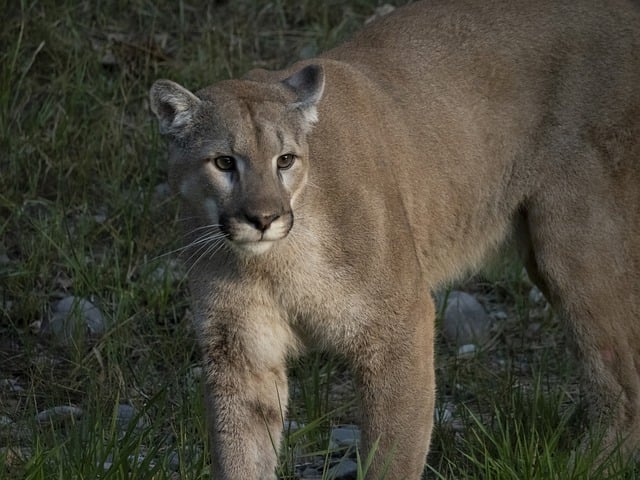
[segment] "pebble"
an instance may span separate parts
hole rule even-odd
[[[482,306],[473,296],[465,292],[459,291],[451,291],[447,299],[447,303],[443,318],[443,333],[446,340],[450,343],[461,347],[469,344],[482,345],[490,339],[491,319]]]
[[[24,389],[19,383],[17,380],[10,378],[6,378],[8,379],[4,379],[0,380],[0,389],[4,390],[8,390],[8,391],[17,393],[25,391],[24,390]]]
[[[340,426],[337,426],[332,429],[330,435],[329,450],[346,449],[353,447],[358,447],[361,437],[360,429],[354,425],[344,425]]]
[[[327,475],[328,479],[341,480],[357,480],[357,463],[350,459],[346,458],[341,460],[335,465],[330,468]]]
[[[323,478],[322,471],[312,466],[306,466],[301,472],[296,475],[296,478],[299,478],[301,480],[322,480]]]
[[[151,278],[155,283],[162,284],[167,283],[172,284],[178,281],[184,277],[183,266],[181,262],[175,259],[170,259],[158,266],[151,274]]]
[[[144,415],[140,415],[136,408],[127,404],[119,404],[117,408],[116,420],[116,424],[119,431],[124,434],[132,429],[135,433],[139,432],[148,426],[148,420]]]
[[[181,454],[176,450],[170,452],[168,456],[168,465],[170,470],[175,471],[179,471],[182,460],[188,464],[193,464],[198,463],[203,453],[198,449],[194,447],[187,447],[182,450]]]
[[[453,418],[453,408],[445,405],[446,406],[440,407],[435,409],[434,414],[434,419],[436,423],[446,423],[450,422]]]
[[[312,461],[296,465],[296,478],[303,480],[319,480],[323,479],[342,480],[357,479],[357,463],[354,461],[356,448],[360,445],[361,433],[359,427],[355,425],[344,424],[346,425],[338,425],[332,428],[330,433],[329,448],[331,452],[329,461],[331,466],[323,473],[326,466],[327,457],[323,456],[314,457]],[[293,424],[291,428],[295,428]]]
[[[127,461],[131,464],[141,465],[146,459],[145,455],[140,454],[136,455],[131,455],[127,456]],[[102,466],[105,471],[110,469],[113,465],[113,459],[110,455],[105,462],[103,462]],[[151,468],[155,466],[155,462],[149,462],[148,465]]]
[[[68,422],[76,421],[83,413],[79,407],[71,406],[58,406],[44,410],[38,413],[35,418],[37,423],[41,425],[50,425],[48,424],[59,425]]]
[[[492,317],[496,320],[498,320],[502,321],[507,319],[508,318],[508,314],[506,312],[499,310],[492,313]]]
[[[106,322],[100,310],[88,300],[72,296],[68,296],[56,302],[53,306],[51,315],[47,322],[42,326],[42,332],[46,334],[50,334],[57,342],[64,346],[80,343],[84,340],[87,335],[96,336],[102,335],[106,329]]]
[[[530,289],[528,296],[529,302],[532,305],[536,305],[540,306],[545,304],[546,303],[546,299],[541,291],[535,286]]]
[[[466,344],[461,346],[460,346],[457,351],[457,357],[460,359],[465,359],[470,358],[474,356],[478,349],[478,347],[474,344]]]
[[[12,419],[6,416],[2,415],[0,415],[0,428],[6,427],[11,425],[14,423]]]
[[[374,9],[374,14],[369,17],[365,20],[365,25],[377,19],[387,15],[394,11],[395,7],[390,4],[384,4]]]
[[[294,432],[299,430],[302,428],[304,428],[304,424],[299,423],[295,420],[286,419],[284,423],[284,426],[283,431],[288,432]]]
[[[0,448],[0,465],[4,465],[6,467],[11,467],[25,464],[31,457],[33,453],[32,453],[31,449],[20,447],[10,446]]]

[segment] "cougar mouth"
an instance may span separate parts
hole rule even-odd
[[[265,252],[271,248],[277,241],[286,237],[289,233],[293,224],[293,215],[289,212],[283,215],[259,216],[244,215],[240,218],[236,217],[224,217],[220,219],[221,229],[230,243],[241,250],[257,254]]]
[[[231,244],[238,250],[242,252],[251,254],[258,255],[266,252],[272,248],[277,241],[263,240],[259,240],[257,241],[232,241]]]

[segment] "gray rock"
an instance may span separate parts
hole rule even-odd
[[[148,426],[148,419],[143,415],[139,415],[139,413],[133,406],[126,404],[119,404],[117,408],[116,424],[120,433],[125,433],[131,429],[135,432],[138,432]]]
[[[25,391],[24,389],[17,380],[10,378],[5,379],[0,379],[0,389],[5,390],[16,393]]]
[[[168,465],[170,470],[175,471],[179,471],[180,466],[183,461],[190,464],[199,462],[202,452],[198,449],[194,447],[187,447],[180,453],[174,450],[170,452],[168,456]]]
[[[491,320],[480,303],[471,295],[465,292],[459,291],[451,291],[447,299],[447,305],[445,309],[443,321],[443,333],[446,340],[450,343],[459,346],[470,344],[474,344],[480,346],[486,343],[490,339]]]
[[[64,423],[77,421],[81,416],[83,412],[79,407],[71,406],[58,406],[41,411],[36,416],[36,422],[41,425],[60,425]]]
[[[72,296],[68,296],[55,303],[52,308],[52,312],[50,318],[46,321],[42,327],[42,332],[50,335],[60,344],[66,346],[82,343],[88,335],[93,336],[100,336],[106,331],[106,323],[102,314],[98,308],[88,300]]]
[[[330,436],[329,448],[332,450],[339,449],[346,449],[352,447],[358,447],[360,442],[361,435],[360,430],[356,425],[343,425],[332,428]]]
[[[0,428],[11,426],[14,423],[12,419],[6,416],[2,415],[0,415]]]
[[[342,480],[355,480],[357,477],[357,463],[350,459],[342,459],[339,463],[335,465],[330,468],[327,475],[329,479]]]
[[[473,357],[478,349],[478,347],[474,344],[466,344],[459,347],[457,353],[457,357],[460,359],[464,359],[468,358]]]
[[[23,466],[33,455],[32,449],[23,447],[13,446],[9,446],[0,448],[0,463],[6,467]]]
[[[284,423],[284,428],[282,429],[286,432],[294,432],[299,430],[302,428],[304,428],[304,424],[299,423],[295,420],[286,419]]]
[[[155,283],[160,284],[168,283],[171,284],[175,283],[184,277],[183,264],[175,259],[170,259],[159,265],[151,274],[151,278]]]
[[[507,319],[508,318],[508,314],[505,311],[499,310],[492,313],[491,316],[496,320],[502,321]]]
[[[434,421],[441,424],[450,422],[453,418],[454,407],[450,405],[446,405],[438,407],[434,410]]]
[[[365,25],[377,19],[387,15],[394,11],[395,7],[390,4],[383,4],[382,6],[376,7],[372,16],[368,17],[365,21]]]
[[[546,303],[546,299],[541,291],[535,286],[530,289],[528,296],[529,302],[532,305],[542,306]]]
[[[322,471],[322,467],[313,465],[303,465],[298,468],[297,477],[301,480],[323,480]]]
[[[315,469],[311,467],[308,467],[297,476],[300,480],[323,480],[323,476],[322,473],[320,473]]]
[[[180,467],[180,455],[177,451],[173,451],[169,453],[168,458],[168,465],[170,470],[174,471],[178,471]]]
[[[131,465],[141,465],[146,459],[145,455],[140,454],[136,455],[131,455],[127,456],[127,462]],[[113,458],[110,454],[106,461],[102,465],[103,469],[106,471],[113,467]],[[152,461],[148,464],[151,468],[155,466],[155,462]]]

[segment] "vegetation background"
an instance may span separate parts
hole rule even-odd
[[[176,203],[166,188],[165,147],[148,107],[147,92],[155,78],[170,78],[194,90],[215,81],[239,75],[253,67],[278,68],[331,47],[357,29],[382,5],[378,0],[246,0],[222,1],[116,0],[90,1],[4,0],[0,38],[0,479],[207,479],[208,472],[197,354],[182,269],[173,252],[181,245]],[[586,417],[575,382],[575,369],[556,318],[547,309],[533,322],[528,280],[517,263],[506,255],[489,271],[458,286],[476,294],[486,305],[503,312],[489,344],[469,359],[441,340],[438,344],[439,414],[426,478],[533,479],[599,478],[605,470],[596,465],[597,432],[580,448]],[[281,478],[294,478],[295,467],[310,459],[327,458],[327,431],[336,423],[358,421],[348,375],[338,360],[319,355],[292,366],[294,389],[291,416],[302,428],[289,432],[283,449]],[[99,337],[75,330],[71,342],[60,342],[46,333],[55,301],[71,296],[89,300],[101,311],[108,329]],[[608,466],[609,478],[635,478],[635,469],[614,456]],[[36,415],[57,406],[77,407],[77,413],[43,420]],[[133,406],[136,414],[123,424],[119,404]]]

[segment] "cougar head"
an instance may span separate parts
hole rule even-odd
[[[309,167],[308,150],[306,137],[317,118],[316,107],[324,89],[324,74],[321,65],[308,65],[282,81],[233,80],[222,82],[194,93],[169,80],[157,80],[150,90],[150,107],[159,120],[160,132],[169,138],[169,175],[171,184],[188,206],[188,214],[200,219],[198,228],[212,239],[222,237],[238,251],[247,254],[257,254],[267,251],[278,241],[287,236],[293,226],[295,202],[306,182]]]

